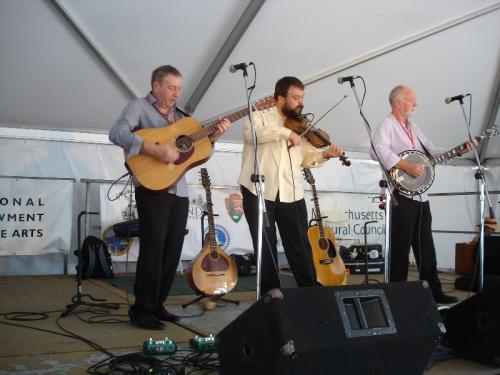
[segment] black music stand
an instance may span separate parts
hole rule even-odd
[[[77,281],[77,293],[71,299],[72,303],[67,305],[65,310],[61,313],[61,317],[65,317],[72,313],[77,307],[82,306],[98,307],[102,308],[113,309],[119,309],[119,304],[115,303],[95,303],[82,301],[84,297],[87,297],[92,301],[101,302],[106,300],[104,299],[98,299],[93,297],[89,294],[82,294],[82,255],[81,232],[81,217],[91,215],[98,215],[100,212],[95,212],[81,211],[78,216],[78,227],[77,232],[78,254],[77,273],[76,277]]]
[[[215,302],[219,300],[228,303],[233,303],[239,306],[240,302],[241,301],[222,298],[226,294],[218,295],[207,295],[203,293],[187,303],[183,304],[182,307],[185,308],[190,305],[196,302],[198,302],[202,299],[206,297],[210,299],[210,301]],[[203,233],[204,235],[204,220],[208,213],[208,212],[204,210],[200,219],[201,227],[201,231],[202,243],[203,245],[204,238]],[[214,214],[213,216],[219,216],[215,214]]]

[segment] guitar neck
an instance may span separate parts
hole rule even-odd
[[[218,120],[213,120],[205,125],[201,130],[190,136],[196,141],[204,137],[210,136],[212,134],[217,130],[217,124]],[[232,123],[245,117],[249,114],[248,108],[243,108],[237,111],[224,115],[225,119],[226,118]],[[252,112],[261,109],[260,107],[267,108],[271,106],[269,103],[262,105],[258,103],[252,105]],[[269,101],[271,98],[264,98],[263,101]]]
[[[320,233],[320,237],[323,238],[325,237],[324,230],[323,222],[322,221],[322,217],[319,205],[319,202],[315,186],[315,184],[311,184],[312,195],[313,195],[314,208],[316,216],[316,221],[317,221]]]
[[[247,108],[244,108],[237,111],[236,111],[223,116],[228,119],[231,123],[236,121],[247,116],[249,112]],[[210,122],[205,126],[208,127],[216,126],[217,122],[217,120],[215,120]]]

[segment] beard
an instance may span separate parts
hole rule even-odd
[[[413,117],[416,111],[415,108],[410,110],[409,110],[406,115],[407,118],[409,118]]]
[[[287,117],[290,118],[299,118],[302,112],[303,108],[303,106],[301,105],[299,105],[294,108],[290,107],[286,102],[282,109],[283,114]]]

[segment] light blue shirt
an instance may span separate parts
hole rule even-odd
[[[110,130],[109,135],[109,140],[113,143],[119,146],[128,152],[127,159],[139,154],[141,150],[144,141],[142,137],[134,133],[137,130],[147,128],[160,128],[168,125],[185,116],[177,107],[167,114],[167,120],[158,112],[154,106],[157,105],[157,100],[151,93],[145,98],[135,99],[127,104]],[[186,179],[184,174],[179,180],[168,192],[181,197],[188,197],[188,188]],[[134,179],[136,187],[139,183]]]

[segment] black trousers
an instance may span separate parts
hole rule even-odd
[[[135,301],[133,308],[136,316],[151,312],[162,305],[167,297],[174,280],[183,245],[188,214],[189,202],[188,197],[180,197],[166,193],[162,194],[151,192],[140,187],[136,189],[135,195],[139,218],[140,242],[134,289]]]
[[[311,247],[307,237],[308,224],[307,219],[307,209],[304,199],[290,203],[276,202],[265,200],[269,226],[263,230],[262,239],[261,289],[261,295],[272,289],[281,287],[278,264],[277,251],[277,241],[276,224],[279,230],[284,250],[290,267],[298,287],[318,285],[312,257]],[[241,186],[244,213],[250,230],[255,254],[257,253],[258,239],[258,198],[246,188]]]
[[[409,255],[410,247],[412,248],[418,267],[421,280],[426,280],[434,294],[441,292],[441,286],[437,272],[437,268],[436,253],[432,235],[432,218],[429,201],[421,202],[416,196],[413,200],[396,192],[396,198],[398,202],[398,206],[392,206],[391,229],[390,281],[407,281],[408,271]]]

